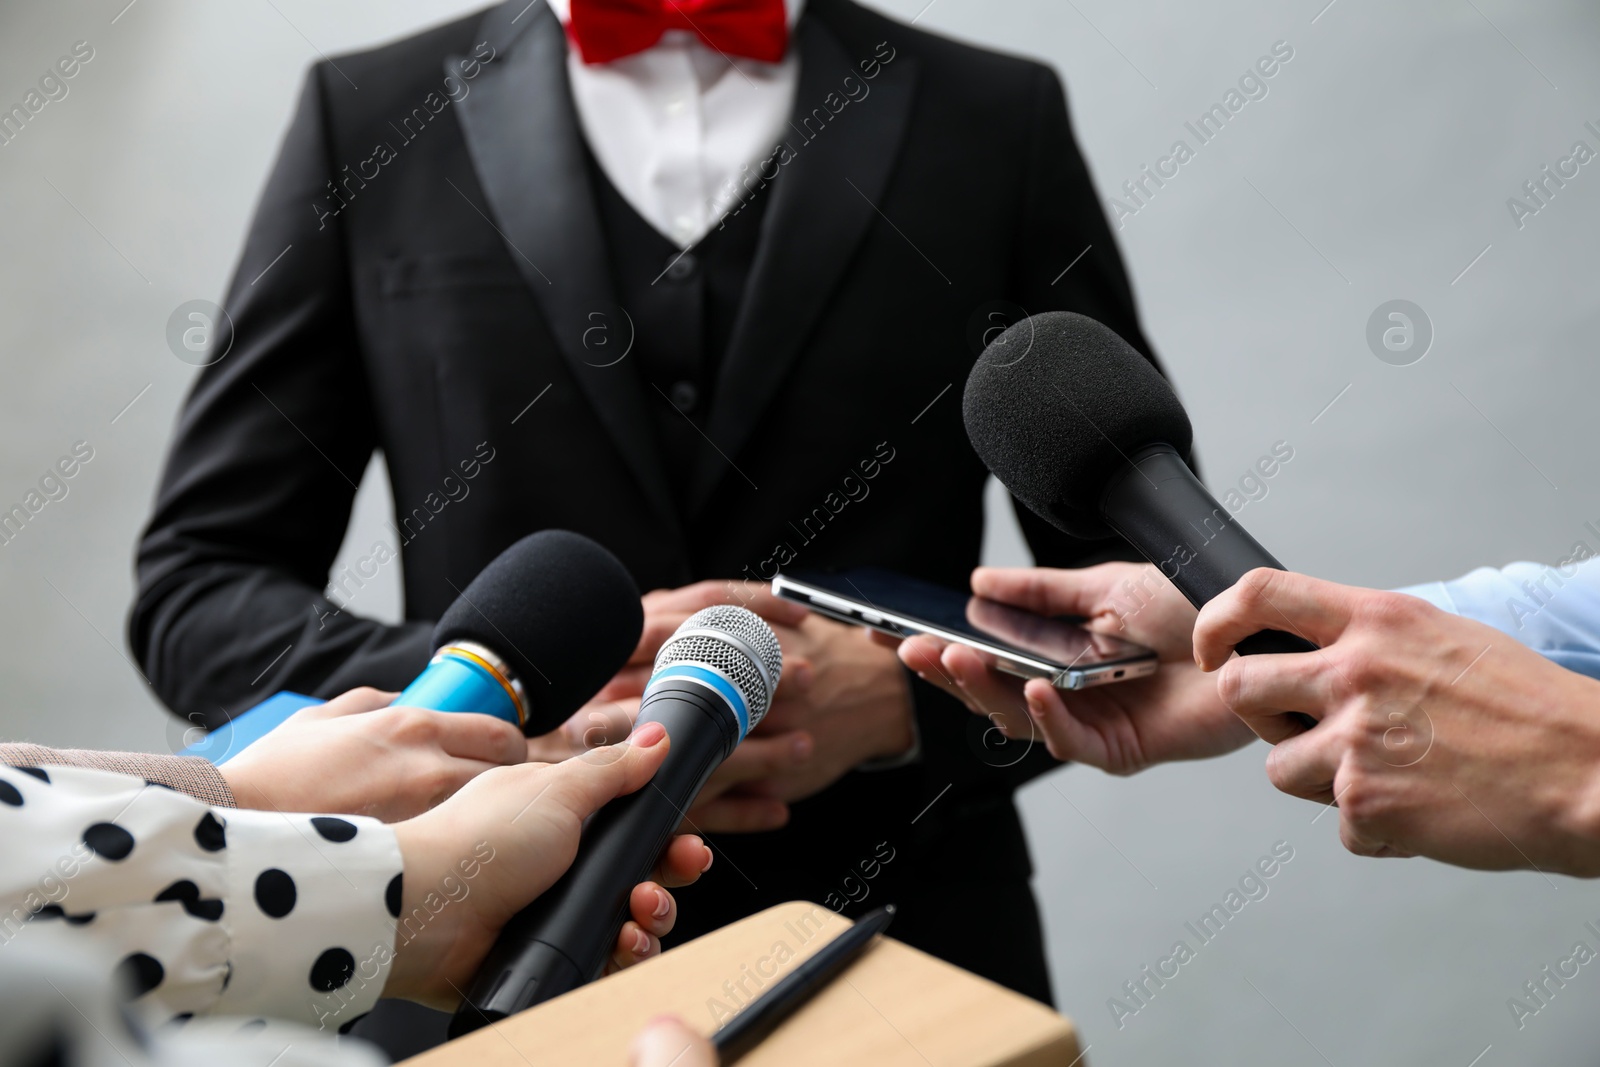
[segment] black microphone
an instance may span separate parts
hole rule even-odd
[[[1023,319],[999,335],[980,356],[967,380],[962,408],[969,440],[990,471],[1032,511],[1070,535],[1091,539],[1118,533],[1159,569],[1198,608],[1255,568],[1285,569],[1198,480],[1183,458],[1193,442],[1189,418],[1169,385],[1152,364],[1110,328],[1090,318],[1070,312],[1049,312]],[[1317,647],[1297,635],[1268,629],[1247,637],[1236,646],[1240,654],[1306,652]]]
[[[648,877],[708,777],[767,712],[781,675],[782,656],[777,637],[765,622],[745,608],[720,604],[694,613],[662,646],[642,699],[638,723],[661,722],[672,744],[666,759],[646,787],[606,804],[586,825],[575,861],[561,879],[504,927],[451,1022],[449,1035],[456,1038],[599,978],[628,914],[628,900],[634,886]]]
[[[393,703],[442,711],[489,714],[517,725],[530,737],[556,729],[622,668],[635,650],[644,624],[639,591],[626,568],[600,544],[568,531],[545,531],[524,537],[491,562],[459,593],[434,630],[435,656]],[[235,717],[180,753],[221,763],[282,724],[296,710],[319,701],[285,690]]]
[[[487,713],[519,725],[529,737],[556,729],[622,668],[636,648],[644,624],[639,591],[627,569],[606,548],[576,533],[552,529],[524,537],[491,561],[459,594],[435,626],[434,647],[438,650],[427,668],[395,699],[394,704],[445,711]]]

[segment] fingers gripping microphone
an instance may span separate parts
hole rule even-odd
[[[460,1036],[599,978],[628,914],[628,898],[634,886],[648,878],[707,778],[767,712],[781,675],[782,655],[773,630],[754,613],[736,606],[714,606],[691,615],[662,647],[642,699],[638,723],[661,722],[672,744],[664,762],[648,785],[603,807],[586,826],[575,861],[564,876],[504,928],[451,1023],[450,1036]]]
[[[1198,608],[1257,567],[1284,568],[1201,483],[1182,458],[1192,444],[1191,422],[1169,385],[1150,362],[1111,329],[1088,317],[1068,312],[1050,312],[1027,318],[1009,327],[979,357],[966,384],[962,411],[969,439],[987,466],[1017,499],[1065,533],[1089,539],[1117,532],[1155,565]],[[1309,651],[1316,647],[1298,636],[1269,629],[1253,635],[1238,644],[1240,654]]]
[[[426,669],[394,700],[397,705],[491,714],[518,725],[531,737],[555,729],[626,664],[644,628],[640,594],[627,569],[604,547],[575,533],[552,530],[529,535],[502,552],[473,579],[441,617],[434,631],[435,655]]]

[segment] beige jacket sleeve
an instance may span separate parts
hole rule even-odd
[[[0,764],[13,767],[70,766],[109,771],[141,778],[150,783],[171,788],[213,806],[232,808],[239,806],[225,780],[214,766],[203,758],[71,749],[56,749],[28,743],[0,743]]]

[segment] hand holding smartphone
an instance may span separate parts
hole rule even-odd
[[[771,583],[774,595],[804,604],[819,614],[844,622],[865,625],[899,638],[924,633],[977,650],[993,658],[996,669],[1024,678],[1043,677],[1059,689],[1076,690],[1149,676],[1158,669],[1156,652],[1114,636],[1092,632],[1074,620],[1047,617],[880,568],[856,568],[837,571],[802,571],[778,574]]]

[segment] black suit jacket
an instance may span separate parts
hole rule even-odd
[[[280,688],[330,694],[359,683],[399,688],[427,662],[431,623],[484,564],[520,536],[546,527],[576,530],[609,546],[647,590],[708,578],[769,576],[775,566],[883,565],[962,589],[980,553],[985,472],[962,431],[960,390],[997,300],[1033,313],[1068,308],[1101,319],[1147,353],[1122,265],[1073,138],[1061,84],[1047,66],[943,40],[839,0],[812,0],[796,32],[803,63],[788,151],[768,189],[762,237],[686,497],[671,493],[649,413],[666,399],[591,329],[622,326],[564,70],[565,40],[552,13],[520,1],[312,70],[251,228],[227,304],[237,331],[230,353],[201,373],[183,411],[140,556],[130,642],[157,691],[176,713],[213,723]],[[784,831],[718,840],[721,870],[684,896],[682,930],[692,934],[784,898],[901,900],[897,934],[1041,997],[1048,994],[1013,788],[1050,764],[1042,752],[997,754],[985,742],[985,723],[929,687],[915,687],[923,759],[901,770],[853,773],[796,809]],[[323,596],[363,469],[382,450],[401,527],[406,622],[394,627],[361,617],[358,573],[331,603]],[[1070,540],[1022,509],[1020,519],[1039,562],[1062,566],[1118,553],[1115,546]],[[962,919],[988,908],[1010,915],[998,925]],[[475,54],[482,65],[465,81],[458,61]]]

